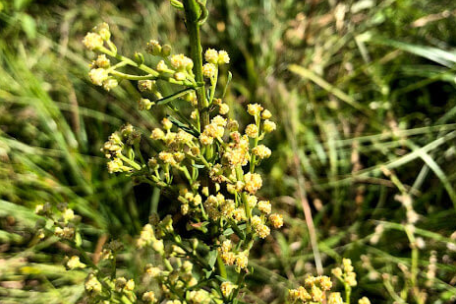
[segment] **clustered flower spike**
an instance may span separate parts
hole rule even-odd
[[[352,261],[349,259],[344,258],[342,261],[342,268],[338,267],[332,270],[333,275],[334,275],[343,283],[349,286],[353,287],[357,285],[356,277],[356,273],[354,272],[354,268],[352,265]]]
[[[299,287],[296,289],[290,289],[288,292],[288,298],[291,303],[313,304],[317,303],[340,304],[349,303],[350,299],[348,299],[345,303],[340,292],[330,292],[333,285],[331,279],[326,276],[320,276],[316,277],[310,276],[305,279],[304,285]],[[342,268],[338,267],[332,270],[333,275],[340,281],[343,283],[346,290],[346,295],[349,297],[351,293],[351,287],[356,286],[355,272],[350,259],[343,259]],[[363,297],[358,302],[358,304],[370,304],[368,297]]]
[[[326,292],[330,290],[332,286],[332,283],[329,277],[325,276],[312,277],[312,276],[305,279],[305,284],[296,289],[289,290],[288,296],[289,300],[293,303],[320,303],[326,300]]]

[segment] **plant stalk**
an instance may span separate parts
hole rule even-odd
[[[200,35],[200,26],[198,23],[201,12],[201,10],[196,0],[184,0],[183,2],[184,6],[187,31],[188,31],[190,44],[190,56],[193,61],[195,78],[197,84],[203,84],[204,82],[202,68],[203,64],[201,40]],[[198,109],[200,116],[201,123],[200,126],[201,133],[209,122],[208,102],[206,98],[204,86],[198,86],[196,89],[196,93],[198,101]]]

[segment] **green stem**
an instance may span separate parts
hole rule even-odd
[[[220,255],[218,253],[217,258],[217,264],[219,271],[220,276],[225,279],[227,279],[227,273],[225,265]]]
[[[346,298],[346,302],[344,303],[349,304],[350,304],[351,290],[351,286],[350,286],[346,283],[344,283],[345,285]]]
[[[119,157],[120,159],[128,164],[136,170],[141,170],[141,166],[137,163],[134,161],[129,159],[123,155],[121,154],[119,154]]]
[[[202,56],[202,50],[199,25],[198,23],[201,12],[200,8],[196,0],[183,0],[186,20],[186,24],[189,36],[191,52],[191,58],[194,64],[194,69],[195,79],[198,84],[203,84],[204,80],[202,70],[203,61]],[[203,131],[205,126],[209,123],[208,103],[205,94],[205,86],[201,86],[196,89],[196,93],[198,101],[198,108],[200,115],[201,123],[200,130]]]
[[[250,172],[253,173],[255,169],[256,161],[256,156],[252,153],[251,159],[250,162]],[[256,117],[255,116],[256,125],[258,129],[258,133],[260,130],[260,118],[258,113]],[[258,146],[258,143],[260,139],[259,137],[261,136],[257,136],[254,140],[254,143],[252,149]]]
[[[168,82],[174,84],[193,87],[195,86],[194,84],[190,82],[185,80],[181,81],[176,80],[173,78],[162,75],[155,75],[151,74],[145,75],[137,75],[129,74],[121,72],[114,70],[113,70],[109,73],[119,78],[131,80],[163,80]]]
[[[211,87],[210,98],[208,103],[211,104],[212,104],[215,94],[215,92],[218,80],[218,68],[217,66],[216,72],[213,78],[212,80],[211,78]]]

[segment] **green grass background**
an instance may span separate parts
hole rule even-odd
[[[202,29],[203,45],[229,51],[233,78],[226,100],[242,122],[247,123],[245,104],[258,102],[270,109],[279,128],[267,141],[274,154],[261,168],[265,183],[260,195],[272,199],[274,208],[285,214],[286,227],[257,246],[252,263],[256,270],[247,280],[252,287],[245,300],[250,303],[282,303],[287,288],[298,286],[306,275],[318,273],[302,206],[309,205],[316,231],[321,261],[327,274],[344,256],[353,259],[360,283],[353,294],[370,296],[372,303],[415,303],[416,299],[403,293],[411,288],[410,269],[418,269],[417,285],[428,303],[452,303],[456,298],[456,33],[456,3],[451,0],[322,0],[302,1],[280,0],[208,0],[209,19]],[[182,15],[173,10],[167,1],[0,0],[0,303],[79,303],[83,290],[84,272],[64,270],[61,260],[73,250],[52,238],[34,245],[37,218],[33,211],[36,204],[66,202],[82,216],[84,238],[83,247],[90,253],[111,234],[128,244],[118,266],[127,275],[137,279],[145,262],[135,255],[133,240],[151,212],[166,204],[159,191],[148,186],[134,184],[127,178],[108,174],[100,147],[110,134],[126,122],[132,123],[147,136],[160,118],[156,113],[138,111],[136,103],[139,96],[133,84],[126,81],[109,93],[93,86],[88,79],[88,64],[93,54],[83,49],[81,41],[87,31],[102,21],[110,23],[115,43],[124,54],[133,55],[135,51],[144,51],[147,40],[155,39],[172,44],[176,51],[188,53],[188,42]],[[406,192],[413,197],[413,209],[420,215],[414,233],[420,246],[413,247],[406,233],[406,208],[394,197]],[[437,258],[436,278],[430,278],[428,272],[431,255]],[[145,141],[142,148],[146,154],[155,148]],[[412,261],[412,247],[416,249],[416,265]]]

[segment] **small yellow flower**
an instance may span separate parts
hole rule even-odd
[[[150,110],[154,103],[150,101],[151,100],[145,98],[141,98],[138,102],[138,106],[139,110]]]
[[[358,304],[371,304],[370,300],[366,297],[361,298],[358,302]]]
[[[258,235],[259,237],[263,239],[267,237],[270,233],[270,228],[267,226],[263,224],[261,224],[255,227],[255,231]]]
[[[315,285],[314,284],[311,288],[310,293],[311,296],[313,301],[316,302],[320,303],[321,302],[325,299],[325,294],[320,288]]]
[[[252,173],[248,172],[244,177],[245,183],[245,190],[251,193],[251,194],[255,194],[262,186],[262,179],[260,175],[256,173]]]
[[[248,106],[248,110],[247,110],[250,115],[255,116],[259,114],[263,109],[264,108],[260,105],[256,103],[257,104],[249,104]]]
[[[96,50],[99,48],[103,46],[103,41],[102,37],[98,34],[90,32],[84,37],[83,41],[82,41],[85,47],[90,50]]]
[[[218,138],[223,136],[225,131],[224,127],[219,125],[216,123],[213,122],[207,125],[206,124],[203,134],[213,138]]]
[[[135,286],[134,280],[133,279],[129,279],[131,280],[128,280],[125,286],[125,290],[129,291],[133,291]]]
[[[252,149],[253,154],[259,158],[262,159],[269,158],[271,154],[271,150],[267,147],[264,145],[258,145],[258,146]]]
[[[339,267],[335,267],[337,268],[332,269],[332,271],[331,271],[334,276],[338,277],[338,278],[342,276],[342,269]]]
[[[82,269],[86,267],[86,266],[84,263],[80,262],[80,258],[77,256],[72,256],[68,261],[66,264],[68,268],[69,269],[73,270],[74,269]]]
[[[173,154],[168,152],[163,151],[161,152],[160,152],[158,156],[160,160],[162,160],[165,164],[169,164],[173,166],[176,165],[176,162],[174,158]]]
[[[205,60],[210,63],[215,64],[218,62],[218,58],[219,56],[218,52],[214,49],[207,49],[205,53]]]
[[[251,224],[253,228],[254,228],[262,224],[262,221],[260,217],[255,215],[255,217],[254,215],[251,219]]]
[[[67,223],[73,220],[75,216],[74,213],[75,212],[71,209],[66,208],[63,212],[62,215],[62,217],[65,223]]]
[[[204,133],[202,133],[199,138],[200,141],[202,145],[211,145],[213,142],[213,137],[211,137],[207,135]]]
[[[149,292],[145,292],[142,297],[142,300],[146,302],[147,303],[157,303],[157,298],[156,300],[155,293],[152,291],[147,291]]]
[[[175,74],[174,72],[173,78],[178,81],[182,81],[186,79],[186,77],[185,73],[181,72],[176,72]]]
[[[89,77],[92,83],[98,86],[102,86],[104,81],[108,79],[109,75],[108,71],[106,69],[100,68],[96,68],[98,69],[94,69],[90,70],[89,75]]]
[[[226,252],[228,253],[223,253],[222,252],[221,257],[225,265],[231,266],[235,264],[236,260],[236,255],[232,252]]]
[[[157,40],[151,40],[147,43],[146,50],[147,52],[155,56],[159,56],[161,54],[161,50],[162,48],[160,44]]]
[[[152,247],[157,253],[162,254],[164,253],[164,245],[163,240],[155,240],[154,242],[153,240]]]
[[[229,297],[232,293],[238,286],[233,284],[230,282],[223,282],[220,287],[221,290],[223,295],[225,298]]]
[[[254,138],[258,137],[258,131],[259,133],[258,127],[254,124],[249,124],[246,128],[245,132],[250,138]]]
[[[152,132],[151,136],[149,137],[155,140],[163,140],[165,136],[165,132],[164,134],[163,130],[159,129],[160,128],[155,128]]]
[[[105,22],[103,22],[94,28],[94,29],[102,38],[102,39],[106,41],[109,40],[111,35],[109,25]]]
[[[271,212],[271,205],[269,201],[265,201],[263,200],[258,202],[258,208],[262,213],[266,214],[270,214]]]
[[[204,65],[202,71],[203,72],[203,76],[207,78],[211,78],[214,77],[217,71],[217,67],[212,63],[207,63],[205,64]]]
[[[123,172],[124,167],[123,164],[122,160],[118,158],[114,158],[113,160],[108,162],[107,165],[108,171],[110,174],[118,172]]]
[[[267,120],[265,119],[270,119],[272,116],[271,112],[268,110],[266,109],[262,112],[261,117],[262,119]]]
[[[158,72],[164,72],[168,70],[169,70],[169,68],[166,64],[164,60],[160,60],[158,63],[156,68]]]
[[[160,268],[152,266],[153,265],[149,264],[147,265],[145,270],[146,274],[153,278],[155,278],[161,275],[161,271]]]
[[[226,104],[222,103],[221,105],[220,103],[219,109],[219,113],[222,115],[226,115],[229,111],[229,106]]]
[[[245,269],[247,267],[248,263],[248,258],[246,254],[244,253],[240,253],[240,254],[236,256],[235,265],[240,269]]]
[[[150,91],[155,88],[156,84],[156,82],[152,80],[142,80],[138,81],[138,87],[139,91],[143,92]]]
[[[343,300],[340,293],[338,292],[332,292],[334,293],[330,293],[328,300],[328,304],[343,304]]]
[[[269,120],[265,120],[263,126],[263,128],[264,132],[269,133],[274,132],[272,131],[276,130],[276,124],[273,122]]]
[[[250,208],[252,209],[257,205],[257,201],[258,201],[257,197],[253,195],[249,195],[248,197],[247,195],[247,202]]]
[[[84,285],[85,286],[85,290],[89,293],[95,294],[99,294],[102,290],[102,286],[100,282],[98,280],[95,275],[91,274],[90,274],[87,280]]]
[[[283,225],[283,216],[279,214],[271,214],[269,217],[269,219],[271,223],[274,228],[281,228]]]
[[[168,118],[163,118],[162,122],[161,122],[165,130],[169,130],[171,129],[173,124],[172,123]]]
[[[246,220],[246,216],[244,208],[236,208],[233,212],[232,216],[235,221],[238,222]]]
[[[118,81],[115,79],[112,78],[105,80],[102,85],[105,90],[109,92],[112,88],[113,89],[118,86]]]
[[[227,252],[231,251],[232,248],[232,244],[231,240],[225,240],[220,247],[220,251],[223,253],[227,253]]]
[[[95,62],[95,66],[100,68],[104,68],[105,69],[110,67],[110,60],[105,56],[107,55],[103,54],[98,56],[96,61]]]
[[[211,123],[213,123],[217,125],[218,126],[225,127],[227,123],[227,120],[221,116],[219,115],[215,116],[211,121]]]
[[[193,61],[189,58],[183,55],[184,54],[179,54],[177,55],[173,55],[170,60],[172,67],[177,70],[188,70],[193,68]]]
[[[320,287],[323,291],[327,291],[331,289],[332,285],[331,279],[329,277],[325,276],[320,276],[316,278]]]
[[[217,60],[218,64],[227,64],[231,61],[230,60],[229,56],[227,52],[223,50],[222,50],[218,52],[218,56]]]

